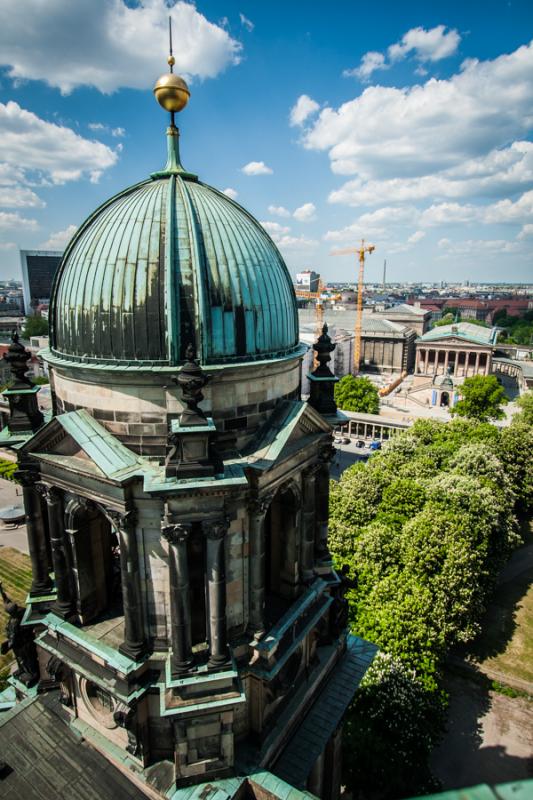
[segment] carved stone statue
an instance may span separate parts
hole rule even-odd
[[[29,687],[33,686],[39,679],[38,660],[32,630],[27,627],[23,627],[21,623],[24,615],[24,609],[8,597],[0,582],[0,592],[8,618],[5,630],[6,639],[0,645],[0,653],[5,656],[11,649],[17,662],[18,668],[14,674],[15,678]]]

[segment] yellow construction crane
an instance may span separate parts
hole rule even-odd
[[[354,355],[354,375],[359,372],[361,356],[361,342],[362,326],[364,269],[366,254],[371,254],[375,249],[375,245],[366,245],[363,238],[360,248],[348,248],[331,252],[331,255],[340,255],[353,254],[358,256],[359,264],[357,304],[357,308],[355,330]]]
[[[303,290],[295,290],[296,296],[308,299],[315,299],[315,315],[316,327],[315,332],[317,340],[322,333],[322,330],[324,322],[324,305],[322,299],[322,294],[325,288],[325,286],[320,279],[319,279],[317,292],[310,292]],[[314,358],[314,367],[318,365],[315,351]]]

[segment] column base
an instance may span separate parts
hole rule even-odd
[[[227,655],[214,656],[210,656],[207,666],[211,669],[220,669],[230,664],[229,652]]]
[[[126,642],[126,641],[120,644],[118,649],[121,654],[125,655],[135,661],[139,661],[146,655],[147,649],[145,642]]]
[[[180,678],[185,674],[193,671],[196,665],[193,659],[182,662],[177,662],[171,661],[170,670],[172,680],[173,679]]]
[[[76,616],[76,614],[71,604],[56,602],[50,608],[50,612],[54,614],[64,620],[67,620]]]
[[[38,584],[32,584],[29,591],[29,597],[44,597],[55,593],[52,582],[48,581],[49,582]]]

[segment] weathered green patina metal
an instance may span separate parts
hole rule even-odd
[[[298,348],[298,326],[295,296],[288,270],[277,248],[260,224],[238,204],[182,169],[177,151],[171,159],[172,148],[177,146],[177,136],[169,136],[169,159],[164,170],[108,200],[82,225],[66,251],[56,277],[52,295],[51,350],[54,356],[71,361],[110,363],[126,366],[141,361],[158,368],[183,362],[187,345],[192,342],[203,364],[250,361],[287,355]]]

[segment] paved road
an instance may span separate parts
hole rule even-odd
[[[26,525],[20,525],[15,528],[7,526],[0,522],[0,547],[12,547],[24,553],[28,554],[29,552],[27,540]],[[0,478],[0,508],[12,505],[22,505],[22,488],[18,485],[10,481]]]
[[[447,678],[445,688],[450,693],[450,701],[447,732],[441,744],[432,755],[432,767],[435,775],[442,783],[444,790],[457,789],[483,783],[502,783],[533,778],[533,704],[523,698],[510,698],[488,690],[488,686],[484,686],[463,677],[454,675]]]
[[[361,461],[365,462],[369,458],[369,453],[368,449],[356,448],[352,441],[350,444],[335,444],[336,454],[332,462],[330,470],[331,479],[338,480],[344,470],[356,463]]]

